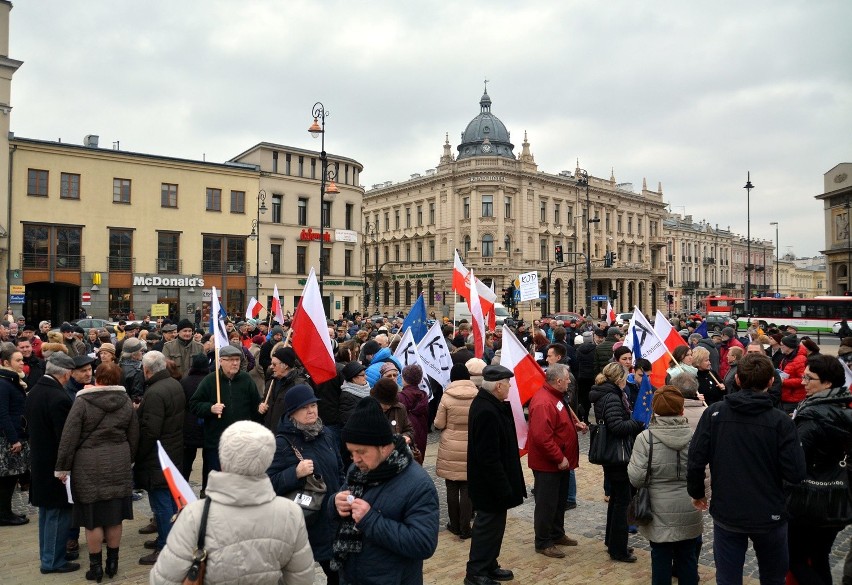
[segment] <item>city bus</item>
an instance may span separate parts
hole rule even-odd
[[[709,296],[704,299],[704,315],[722,315],[730,317],[735,316],[734,307],[737,302],[742,302],[743,298],[738,298],[720,295],[721,296]]]
[[[812,299],[792,297],[784,298],[751,298],[750,305],[751,319],[757,319],[768,324],[795,326],[800,332],[817,332],[832,333],[834,325],[844,319],[852,317],[852,296],[820,296]],[[747,316],[739,316],[738,321],[738,328],[743,329],[747,328],[750,320]]]

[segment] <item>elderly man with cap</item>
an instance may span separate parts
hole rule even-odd
[[[193,340],[194,329],[193,324],[187,319],[182,319],[176,327],[177,333],[177,337],[165,343],[162,351],[166,358],[174,361],[178,369],[182,375],[186,375],[190,368],[193,356],[204,353],[203,345]]]
[[[305,384],[307,379],[298,363],[295,351],[289,347],[280,347],[272,353],[270,370],[272,377],[267,384],[267,390],[264,394],[264,403],[269,407],[264,417],[264,425],[273,432],[277,430],[281,419],[285,412],[285,397],[289,390],[298,384]]]
[[[806,391],[802,381],[807,361],[805,353],[800,347],[799,339],[794,335],[787,335],[781,339],[781,350],[783,357],[778,367],[782,379],[781,388],[781,408],[790,415],[798,405],[806,396]]]
[[[81,341],[77,339],[74,333],[74,325],[67,322],[63,322],[60,327],[60,331],[62,335],[64,345],[66,346],[66,352],[72,357],[86,354],[85,344]]]
[[[39,508],[39,552],[41,574],[77,571],[81,565],[66,561],[66,544],[69,532],[72,527],[72,508],[68,501],[65,486],[54,474],[63,428],[73,402],[62,386],[70,379],[74,364],[73,359],[64,353],[56,352],[47,361],[45,375],[29,390],[26,401],[26,416],[30,438],[32,480],[29,495],[30,504]]]
[[[166,344],[176,339],[178,328],[174,323],[168,323],[163,325],[160,331],[162,337],[152,345],[151,349],[153,350],[162,352]]]
[[[131,338],[138,339],[138,336],[140,329],[139,323],[131,322],[124,325],[124,335],[122,339],[116,341],[116,350],[120,355],[123,351],[123,346],[124,342]]]
[[[423,560],[432,556],[437,548],[440,509],[436,487],[427,472],[413,461],[411,453],[402,437],[393,434],[378,402],[371,396],[360,401],[343,428],[342,438],[353,459],[341,491],[331,495],[333,502],[332,516],[339,524],[332,546],[333,556],[330,567],[340,572],[341,581],[345,583],[394,584],[423,584]]]
[[[204,452],[208,459],[211,469],[220,470],[218,455],[219,440],[224,430],[233,423],[240,420],[252,420],[262,424],[264,414],[269,410],[268,405],[261,402],[254,383],[246,372],[240,372],[241,349],[227,344],[219,350],[219,367],[203,380],[190,401],[189,408],[196,416],[204,419]],[[217,376],[219,387],[219,393],[221,401],[217,400]]]
[[[84,388],[84,387],[93,383],[93,367],[92,365],[95,360],[91,356],[85,355],[73,357],[74,367],[71,372],[71,378],[65,383],[64,388],[71,398],[74,400],[76,393]]]
[[[314,564],[302,511],[293,501],[276,496],[266,472],[275,454],[275,438],[269,430],[251,421],[238,421],[222,433],[218,457],[222,464],[222,471],[211,472],[207,498],[188,505],[177,518],[170,538],[150,574],[150,582],[156,584],[175,584],[182,583],[192,563],[197,543],[198,530],[203,517],[207,517],[205,544],[207,553],[206,582],[242,582],[260,585],[276,585],[280,582],[290,585],[312,585],[315,577]]]
[[[123,382],[128,394],[135,403],[140,402],[144,391],[144,377],[142,373],[142,358],[144,350],[144,343],[140,340],[134,337],[127,337],[121,343],[122,346],[121,357],[118,365],[121,367],[123,375]]]
[[[498,560],[505,528],[508,509],[521,505],[527,494],[519,454],[515,425],[510,405],[507,401],[513,372],[504,366],[491,365],[484,367],[482,388],[472,402],[469,413],[467,460],[468,492],[476,513],[471,534],[472,539],[465,580],[465,585],[493,585],[495,581],[511,581],[514,576],[511,570],[500,568]]]

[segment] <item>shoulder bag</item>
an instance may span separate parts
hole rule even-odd
[[[302,510],[305,519],[306,527],[310,527],[314,525],[320,517],[323,506],[324,500],[327,494],[327,488],[326,484],[320,475],[314,474],[305,477],[305,484],[303,487],[290,492],[284,495],[285,498],[295,502]],[[289,443],[299,461],[303,461],[304,459],[300,451],[286,436],[280,435]]]
[[[211,502],[210,498],[205,498],[205,502],[199,530],[196,550],[194,551],[192,563],[181,585],[199,585],[203,584],[206,570],[207,552],[204,547],[208,515]]]
[[[619,437],[611,435],[608,430],[605,420],[601,420],[597,425],[590,425],[590,443],[588,459],[590,463],[607,466],[627,465],[630,459],[632,447],[632,437]],[[605,411],[602,407],[601,412]]]
[[[800,484],[786,484],[786,508],[791,521],[813,526],[842,527],[852,524],[852,496],[847,458],[847,454],[837,464],[813,477],[807,477]]]
[[[651,476],[651,471],[653,448],[653,437],[650,428],[648,434],[649,448],[645,480],[643,485],[639,487],[628,505],[627,513],[628,523],[634,525],[648,525],[652,520],[651,500],[649,487]]]

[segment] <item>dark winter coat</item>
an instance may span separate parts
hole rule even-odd
[[[17,373],[9,369],[0,368],[0,432],[11,445],[28,438],[25,415],[26,392]]]
[[[698,370],[697,374],[697,378],[699,385],[698,392],[703,394],[705,402],[709,405],[724,399],[726,394],[726,390],[720,389],[717,385],[716,380],[722,381],[722,379],[716,370]]]
[[[26,399],[25,411],[30,435],[30,447],[31,481],[29,501],[34,506],[53,508],[69,508],[65,485],[55,477],[57,456],[64,425],[72,405],[72,401],[59,382],[52,376],[45,374],[29,392]]]
[[[282,496],[304,487],[306,478],[296,479],[296,467],[300,461],[293,449],[293,445],[298,449],[304,459],[312,460],[314,464],[314,474],[322,477],[327,487],[327,494],[332,494],[338,492],[344,480],[343,464],[341,459],[339,446],[333,434],[324,429],[314,438],[309,438],[296,428],[289,417],[285,417],[280,420],[276,435],[276,451],[274,459],[267,472],[277,495]],[[331,559],[332,553],[331,545],[335,534],[336,524],[331,518],[330,508],[334,507],[333,499],[326,495],[321,516],[308,530],[309,538],[315,561],[325,561]]]
[[[189,408],[195,415],[204,419],[204,448],[217,449],[222,432],[231,424],[239,420],[251,420],[262,424],[264,418],[258,411],[260,400],[254,382],[246,372],[237,372],[231,380],[219,369],[215,372],[207,375],[201,383],[190,401]],[[221,418],[211,412],[211,407],[217,402],[216,383],[216,376],[219,376],[221,400],[225,406]]]
[[[183,432],[184,442],[184,448],[200,448],[204,446],[204,431],[203,418],[200,418],[189,409],[189,402],[203,379],[210,373],[206,368],[202,370],[190,369],[188,373],[181,379],[180,383],[184,392],[186,403]]]
[[[162,352],[166,358],[174,361],[178,369],[182,375],[186,375],[190,369],[192,357],[195,355],[204,353],[204,345],[191,339],[188,343],[179,338],[164,343]]]
[[[342,370],[345,364],[337,362],[336,364],[337,376],[330,379],[325,382],[316,385],[315,390],[315,396],[321,400],[317,403],[319,416],[325,425],[342,425],[340,409],[342,379]]]
[[[577,378],[580,380],[593,380],[595,376],[595,353],[596,345],[591,341],[586,341],[577,348],[576,354],[577,368]]]
[[[594,361],[595,375],[602,372],[603,367],[613,360],[613,347],[617,340],[616,337],[608,334],[604,340],[595,347]]]
[[[783,481],[798,483],[805,477],[805,458],[794,423],[787,415],[773,407],[770,397],[764,392],[742,390],[707,408],[699,421],[690,445],[687,472],[687,488],[691,498],[700,499],[705,496],[705,468],[709,463],[712,489],[710,513],[714,520],[726,529],[741,532],[761,532],[776,528],[786,519]]]
[[[170,376],[167,369],[156,373],[148,379],[144,397],[138,411],[140,426],[140,438],[136,464],[134,470],[137,486],[147,490],[169,487],[163,475],[158,455],[157,443],[158,439],[173,462],[182,461],[183,455],[183,427],[185,415],[186,401],[184,391],[179,382]]]
[[[306,378],[303,372],[300,368],[296,368],[289,371],[283,378],[277,379],[273,384],[271,393],[268,401],[269,409],[264,416],[264,425],[273,432],[276,432],[286,409],[284,401],[287,391],[293,386],[306,383]]]
[[[45,373],[45,362],[34,354],[29,357],[24,359],[25,369],[29,370],[26,375],[24,380],[28,388],[32,388]]]
[[[605,423],[607,428],[607,437],[611,440],[620,440],[625,437],[631,439],[627,442],[632,446],[634,438],[645,428],[642,423],[631,418],[631,412],[626,408],[622,399],[622,390],[615,384],[611,382],[604,382],[603,384],[592,386],[590,393],[590,400],[593,404],[596,421]],[[628,480],[627,471],[627,463],[622,465],[604,466],[605,472],[614,479],[624,481]]]
[[[499,400],[490,392],[481,389],[471,403],[468,421],[468,439],[467,462],[468,491],[475,510],[481,510],[487,512],[502,512],[522,504],[526,495],[526,487],[520,461],[516,431],[510,403]]]
[[[64,428],[60,444],[56,465],[56,472],[70,473],[72,494],[75,502],[85,504],[130,496],[133,488],[132,467],[139,441],[139,429],[135,411],[123,386],[94,386],[78,391]]]
[[[428,421],[428,399],[425,393],[417,386],[405,386],[398,394],[399,401],[405,406],[409,420],[413,429],[414,438],[414,442],[421,453],[425,455],[427,440],[429,422]]]
[[[122,371],[123,379],[123,383],[128,394],[135,403],[140,401],[144,392],[145,386],[144,376],[142,372],[141,361],[134,360],[129,358],[124,358],[118,363]]]

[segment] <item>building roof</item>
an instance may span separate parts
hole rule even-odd
[[[510,134],[501,120],[491,112],[491,99],[486,90],[480,100],[480,113],[467,126],[461,136],[461,144],[457,147],[459,154],[456,160],[478,156],[496,156],[508,158],[515,160],[516,158],[513,152],[514,145],[510,142]]]

